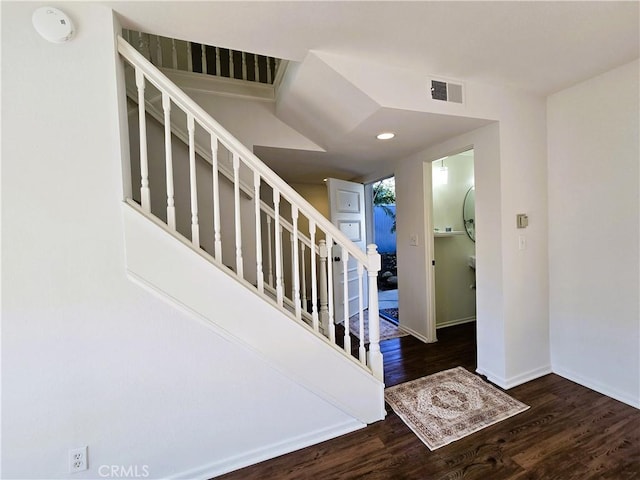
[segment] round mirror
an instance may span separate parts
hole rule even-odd
[[[475,188],[472,186],[467,192],[464,199],[463,206],[463,221],[466,232],[470,239],[475,242]]]

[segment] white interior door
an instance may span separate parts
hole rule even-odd
[[[366,243],[364,185],[362,184],[329,178],[327,182],[329,202],[330,219],[333,224],[364,252],[366,252]],[[344,259],[340,247],[334,245],[330,256],[333,266],[334,318],[337,323],[344,319],[344,286],[345,282],[344,269]],[[359,303],[359,296],[357,262],[350,256],[347,265],[348,305],[348,316],[350,317],[358,313]],[[367,308],[367,271],[363,275],[363,308]]]

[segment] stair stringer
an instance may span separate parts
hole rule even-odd
[[[195,250],[186,240],[182,240],[168,232],[166,225],[146,215],[136,207],[123,202],[123,216],[125,236],[126,265],[129,273],[161,294],[166,301],[191,310],[233,339],[255,352],[268,364],[284,375],[360,422],[368,424],[385,418],[384,385],[354,359],[345,355],[341,350],[313,332],[306,324],[297,321],[272,303],[244,285],[211,261]]]

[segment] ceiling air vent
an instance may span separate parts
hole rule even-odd
[[[431,99],[462,104],[463,103],[463,84],[441,79],[431,78]]]

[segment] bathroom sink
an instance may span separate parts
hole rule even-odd
[[[468,263],[469,267],[475,270],[476,266],[476,259],[475,255],[469,256]]]

